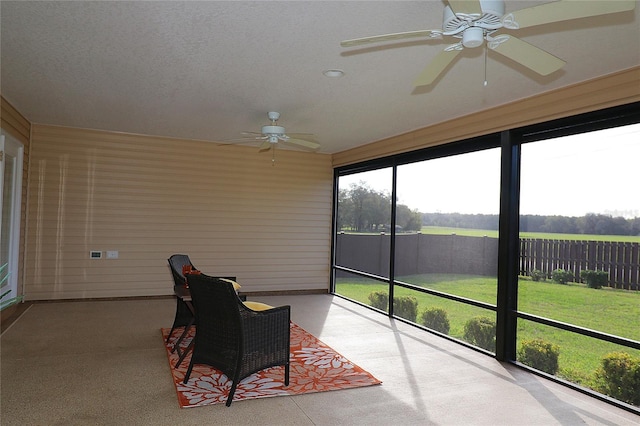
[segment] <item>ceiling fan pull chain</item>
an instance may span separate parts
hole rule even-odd
[[[488,84],[487,79],[487,48],[485,48],[484,51],[484,84],[485,88]]]

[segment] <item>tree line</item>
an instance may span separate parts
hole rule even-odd
[[[559,233],[576,234],[607,235],[640,236],[640,217],[629,219],[601,214],[589,213],[583,216],[577,217],[554,215],[520,215],[520,232]],[[422,223],[426,226],[434,226],[494,230],[498,229],[499,215],[447,213],[422,213]]]
[[[348,189],[340,189],[338,194],[337,225],[337,230],[347,230],[357,232],[378,232],[389,231],[391,220],[391,195],[386,191],[376,191],[361,181],[359,184],[351,184]],[[396,204],[396,226],[405,231],[419,231],[422,226],[422,220],[421,213],[402,204]]]
[[[391,220],[391,195],[386,191],[380,191],[373,189],[363,182],[359,182],[339,191],[338,196],[337,222],[338,230],[347,230],[357,232],[376,232],[389,231]],[[554,215],[520,215],[520,232],[529,232],[640,236],[640,217],[629,219],[601,214],[590,213],[580,217]],[[423,213],[397,202],[396,209],[396,225],[398,231],[418,231],[424,226],[435,226],[474,229],[498,230],[499,216],[495,214]]]

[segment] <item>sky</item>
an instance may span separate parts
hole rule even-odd
[[[523,144],[522,149],[521,190],[520,214],[582,216],[588,213],[604,214],[629,218],[640,216],[640,124]],[[488,150],[405,165],[398,167],[398,202],[421,212],[429,212],[481,214],[499,214],[500,149]],[[391,192],[391,169],[383,169],[340,178],[340,188],[347,188],[350,184],[365,180],[373,189]]]

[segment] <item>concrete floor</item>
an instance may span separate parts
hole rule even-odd
[[[640,417],[507,364],[502,364],[490,357],[338,298],[326,295],[260,297],[255,299],[274,305],[291,304],[293,321],[383,381],[383,385],[348,390],[235,402],[228,408],[222,405],[183,409],[179,408],[159,330],[172,324],[175,300],[165,299],[40,303],[33,305],[3,333],[1,339],[1,397],[0,420],[2,425],[196,425],[249,425],[376,425],[639,425]]]

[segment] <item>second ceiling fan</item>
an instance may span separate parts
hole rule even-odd
[[[275,148],[278,143],[282,142],[313,150],[320,148],[320,145],[313,134],[303,133],[292,133],[286,134],[284,127],[277,124],[280,117],[280,113],[272,111],[267,114],[271,124],[262,126],[260,133],[254,132],[241,132],[245,137],[239,140],[241,142],[248,142],[257,141],[261,142],[260,151],[264,151]]]
[[[537,47],[511,35],[494,33],[503,28],[513,30],[556,22],[634,10],[636,1],[632,0],[608,1],[586,1],[564,0],[539,5],[505,14],[505,6],[503,0],[448,0],[448,5],[444,9],[442,30],[422,30],[380,35],[341,41],[341,47],[353,47],[365,44],[413,38],[432,38],[453,37],[461,40],[456,43],[445,47],[427,66],[414,81],[414,86],[423,86],[432,84],[465,48],[475,48],[481,46],[486,42],[487,48],[513,60],[541,75],[549,75],[566,65],[564,61]]]

